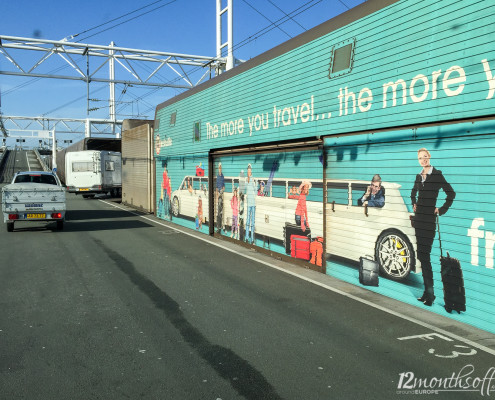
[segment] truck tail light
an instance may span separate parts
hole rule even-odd
[[[15,220],[19,219],[19,215],[17,214],[9,214],[9,220]]]
[[[60,219],[62,218],[62,214],[60,213],[52,213],[51,216],[53,219]]]

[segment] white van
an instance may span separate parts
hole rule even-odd
[[[68,192],[82,194],[84,198],[93,197],[99,193],[110,193],[116,197],[121,193],[122,179],[122,174],[121,153],[108,151],[86,150],[85,151],[67,152],[65,155],[65,181]]]

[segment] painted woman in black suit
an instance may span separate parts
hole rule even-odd
[[[414,225],[417,244],[417,258],[421,263],[424,286],[424,293],[418,300],[428,306],[432,305],[435,298],[433,284],[433,276],[430,255],[436,231],[436,221],[437,215],[444,215],[452,204],[456,194],[451,186],[444,177],[441,171],[430,165],[431,156],[429,152],[426,148],[421,148],[418,152],[418,159],[419,163],[422,167],[422,171],[417,175],[411,194],[413,209],[415,213],[414,220]],[[436,204],[440,189],[444,191],[447,196],[444,203],[439,209]]]

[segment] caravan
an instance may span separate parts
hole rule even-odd
[[[117,152],[105,151],[88,150],[84,151],[67,152],[65,156],[65,181],[68,192],[82,194],[84,198],[93,197],[97,194],[110,192],[114,196],[120,195],[122,183],[121,153]]]

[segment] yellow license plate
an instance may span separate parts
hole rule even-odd
[[[38,213],[34,214],[27,214],[26,217],[28,219],[42,219],[46,218],[46,214],[42,213]]]
[[[87,188],[80,188],[79,191],[88,191],[91,189]]]

